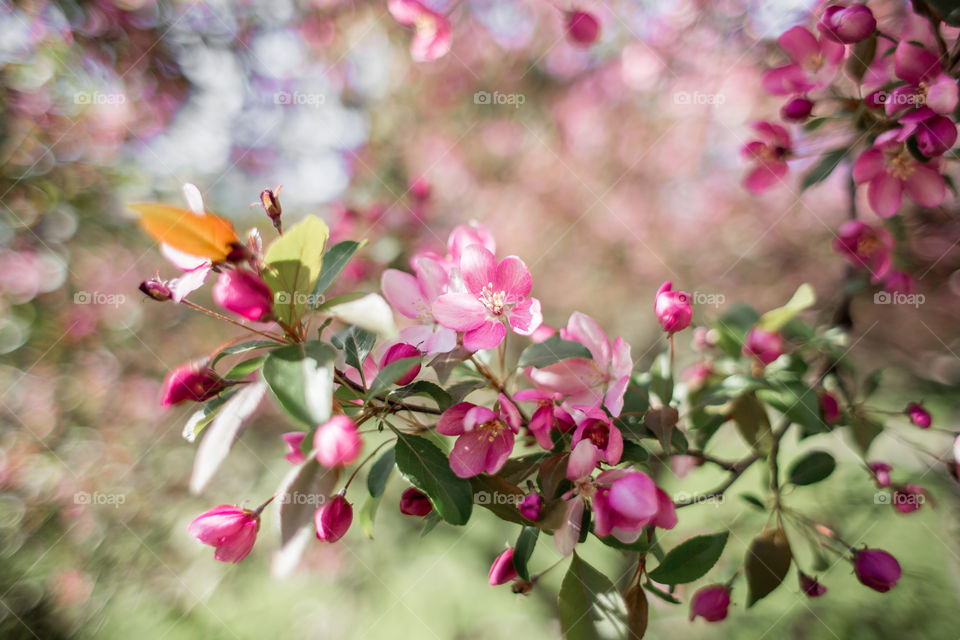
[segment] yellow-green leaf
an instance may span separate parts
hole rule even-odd
[[[295,324],[307,309],[314,306],[311,294],[322,269],[323,255],[329,233],[326,223],[311,215],[292,228],[270,245],[265,254],[263,277],[274,293],[274,311],[280,321],[289,324]]]
[[[800,285],[790,300],[783,306],[769,311],[762,315],[757,323],[757,327],[766,331],[774,332],[778,331],[788,322],[801,312],[810,307],[816,302],[816,296],[813,287],[807,283]]]

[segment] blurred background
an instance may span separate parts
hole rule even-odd
[[[136,288],[145,277],[177,275],[124,208],[129,201],[158,200],[182,206],[181,185],[193,181],[211,210],[272,239],[269,221],[253,203],[262,189],[280,186],[286,226],[307,213],[325,217],[336,239],[367,238],[370,242],[338,287],[375,290],[382,268],[403,265],[415,248],[441,249],[452,226],[477,219],[494,231],[501,255],[518,254],[529,264],[548,324],[563,325],[572,310],[583,310],[632,343],[634,357],[644,366],[664,347],[652,311],[654,291],[666,279],[699,297],[694,320],[701,325],[740,299],[762,310],[782,304],[802,281],[816,285],[820,318],[829,318],[842,296],[843,262],[829,249],[834,230],[846,218],[845,170],[802,195],[789,185],[755,198],[742,190],[739,152],[756,120],[775,119],[781,104],[760,91],[760,72],[780,58],[773,38],[807,19],[810,0],[582,0],[469,0],[428,2],[454,22],[453,50],[438,61],[414,64],[408,52],[411,32],[391,18],[384,0],[0,1],[0,543],[0,638],[248,638],[558,638],[555,603],[561,572],[554,571],[526,598],[486,584],[489,562],[518,531],[482,512],[465,529],[439,527],[428,535],[395,508],[403,483],[393,479],[370,541],[355,526],[340,545],[315,545],[304,568],[288,581],[273,580],[266,565],[276,544],[274,512],[267,510],[255,552],[241,566],[223,565],[186,534],[190,518],[215,504],[265,500],[288,468],[279,434],[288,429],[273,407],[263,407],[204,496],[191,496],[186,488],[194,447],[179,435],[190,409],[160,410],[159,385],[166,371],[230,338],[222,326],[179,306],[146,301]],[[732,616],[721,625],[688,624],[688,609],[653,600],[649,637],[800,638],[956,638],[960,556],[957,485],[940,462],[949,458],[951,433],[911,431],[904,418],[891,416],[893,434],[877,440],[871,453],[929,490],[933,506],[904,517],[875,502],[869,479],[844,439],[832,433],[784,445],[785,456],[813,446],[830,448],[845,462],[831,480],[790,497],[792,504],[830,523],[852,540],[894,552],[906,571],[899,588],[884,596],[858,586],[848,563],[834,565],[819,575],[831,592],[816,600],[802,600],[793,573],[781,590],[747,613],[742,582],[735,588]],[[903,373],[886,377],[876,407],[896,410],[922,397],[938,425],[953,432],[960,370],[960,217],[953,197],[936,211],[903,210],[896,227],[900,265],[916,273],[922,307],[877,306],[867,293],[853,300],[852,352],[865,371],[883,366]],[[662,539],[668,547],[693,534],[732,528],[729,550],[707,580],[726,581],[766,517],[745,507],[736,494],[760,491],[759,475],[746,474],[724,502],[683,509],[681,525]],[[588,9],[601,20],[601,40],[590,49],[572,45],[563,33],[563,10]],[[706,468],[659,478],[670,492],[704,490],[722,480]],[[798,144],[797,174],[830,146],[829,136]],[[604,546],[586,546],[585,558],[617,575],[622,559]],[[718,456],[739,457],[743,445],[728,426],[715,439]],[[882,23],[903,16],[905,2],[870,3]],[[543,538],[532,562],[536,571],[557,560],[551,541]],[[680,345],[680,362],[694,362],[687,334]]]

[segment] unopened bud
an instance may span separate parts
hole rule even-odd
[[[267,215],[270,219],[275,229],[282,234],[281,225],[281,217],[282,211],[278,196],[280,186],[276,190],[264,189],[260,195],[260,202]]]
[[[166,301],[171,299],[172,295],[171,291],[165,282],[155,278],[154,279],[144,280],[139,286],[140,291],[150,298],[159,301]]]

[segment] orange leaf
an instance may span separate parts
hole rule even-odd
[[[142,203],[128,206],[140,215],[140,224],[147,233],[157,241],[189,255],[210,259],[214,262],[223,261],[230,253],[234,245],[239,243],[239,239],[231,223],[225,219],[210,213],[198,215],[189,210],[158,203]]]

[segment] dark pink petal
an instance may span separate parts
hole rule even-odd
[[[205,544],[214,545],[223,537],[233,535],[240,531],[247,519],[245,512],[242,508],[231,505],[221,505],[195,517],[188,527],[189,534]]]
[[[488,581],[491,586],[496,586],[504,584],[514,579],[518,575],[513,562],[514,549],[510,548],[499,555],[495,560],[492,565],[488,575]]]
[[[826,39],[820,39],[820,54],[829,66],[837,65],[843,59],[846,49],[843,44]]]
[[[388,269],[381,275],[381,289],[386,299],[395,310],[406,317],[413,318],[424,315],[430,315],[430,304],[423,294],[417,280],[413,275],[394,269]]]
[[[485,308],[475,295],[468,293],[449,293],[440,296],[432,305],[432,312],[437,322],[443,326],[458,331],[467,331],[477,328],[486,322],[487,313]]]
[[[541,406],[536,409],[530,420],[528,427],[530,431],[534,436],[537,442],[544,450],[549,451],[553,449],[554,445],[550,435],[552,431],[554,423],[554,414],[552,406]]]
[[[902,40],[898,45],[894,55],[895,73],[902,80],[914,85],[926,80],[932,79],[941,73],[942,69],[937,56],[924,48]]]
[[[495,348],[501,343],[506,334],[506,328],[502,323],[492,320],[487,320],[475,329],[470,330],[465,333],[463,343],[465,349],[472,352],[487,349]]]
[[[936,207],[942,203],[946,195],[946,186],[943,177],[935,170],[918,163],[913,171],[905,181],[904,186],[908,196],[916,203],[925,207]]]
[[[463,434],[458,438],[450,454],[450,467],[458,477],[467,478],[480,474],[486,470],[488,455],[492,447],[487,430],[474,430]]]
[[[777,41],[780,46],[794,62],[801,64],[820,54],[820,46],[816,38],[807,28],[801,26],[797,26],[788,30],[779,37]]]
[[[473,294],[479,295],[485,287],[494,284],[497,272],[497,263],[493,253],[481,246],[475,244],[467,247],[463,252],[460,263],[461,274],[468,291]]]
[[[936,115],[926,120],[918,125],[916,136],[917,145],[923,155],[931,158],[941,155],[954,146],[957,139],[957,125],[948,117]]]
[[[774,161],[756,166],[749,172],[744,181],[744,186],[750,191],[754,193],[761,193],[773,186],[782,182],[782,178],[788,173],[788,167],[786,163]]]
[[[465,417],[470,410],[477,406],[469,402],[460,402],[449,407],[441,416],[436,427],[437,432],[442,435],[455,436],[464,433],[465,429]]]
[[[885,218],[890,217],[898,211],[902,198],[902,186],[901,181],[886,173],[881,173],[871,180],[868,187],[868,199],[871,207],[878,216]]]
[[[665,529],[671,529],[675,527],[678,521],[675,505],[670,497],[661,489],[657,487],[657,492],[658,510],[652,521],[653,526]]]
[[[484,470],[489,474],[495,474],[503,467],[512,452],[515,442],[515,437],[512,431],[505,429],[501,429],[496,434],[488,450]]]
[[[884,161],[883,152],[877,149],[871,149],[860,155],[853,168],[853,173],[854,181],[859,184],[873,180],[878,174],[884,171]]]
[[[568,501],[566,507],[564,521],[560,528],[555,531],[554,538],[555,547],[561,555],[566,556],[571,554],[579,539],[582,523],[584,508],[584,503],[578,497]]]
[[[611,423],[609,427],[607,446],[604,453],[604,457],[606,462],[611,465],[615,465],[619,463],[623,452],[623,440],[621,431]]]
[[[542,315],[540,301],[536,298],[531,297],[524,300],[512,308],[508,313],[508,320],[513,331],[520,335],[530,335],[539,328],[542,323]]]
[[[522,423],[522,419],[518,409],[505,394],[501,393],[497,396],[500,404],[500,411],[501,415],[514,433],[518,433]]]
[[[650,518],[658,512],[657,488],[653,481],[645,474],[641,472],[629,473],[612,484],[608,497],[610,506],[620,515],[630,520],[641,520]]]
[[[255,543],[258,527],[258,522],[254,519],[250,519],[244,523],[240,531],[223,539],[220,544],[216,547],[214,555],[215,560],[223,562],[237,563],[244,559],[251,551]]]
[[[284,459],[293,464],[300,464],[306,460],[306,456],[302,453],[301,444],[306,435],[304,432],[291,432],[282,434],[282,437],[287,446],[287,452]]]

